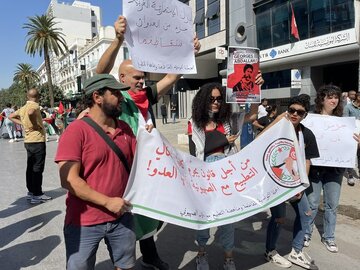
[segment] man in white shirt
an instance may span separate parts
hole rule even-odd
[[[261,105],[259,105],[258,110],[258,117],[257,117],[258,119],[262,117],[267,115],[268,114],[266,110],[266,107],[268,103],[268,100],[265,98],[264,97],[261,101]]]

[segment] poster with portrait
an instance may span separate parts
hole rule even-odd
[[[259,67],[259,48],[239,47],[229,46],[228,51],[227,76],[226,102],[231,103],[260,103],[261,97],[260,85],[255,84],[255,78],[258,73]]]

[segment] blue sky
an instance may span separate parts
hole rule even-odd
[[[35,71],[42,62],[44,60],[38,56],[32,57],[25,53],[26,37],[26,30],[21,27],[28,21],[28,17],[45,14],[51,0],[19,0],[17,1],[2,1],[1,6],[1,13],[0,22],[2,26],[0,45],[0,89],[9,87],[12,83],[17,64],[22,63],[27,63],[32,65]],[[104,26],[113,24],[118,15],[122,13],[122,0],[81,0],[84,2],[88,2],[101,8],[102,12],[102,23]],[[73,0],[57,0],[60,2],[73,3]]]

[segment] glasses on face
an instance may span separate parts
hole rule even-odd
[[[211,103],[215,103],[216,100],[218,103],[221,103],[223,99],[222,96],[218,96],[214,97],[215,96],[210,96],[210,101]]]
[[[303,117],[306,113],[306,111],[304,110],[298,110],[290,107],[289,109],[288,107],[288,113],[291,114],[295,114],[295,111],[299,117]]]

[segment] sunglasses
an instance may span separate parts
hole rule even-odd
[[[210,101],[211,103],[215,103],[216,100],[218,103],[221,103],[223,99],[221,96],[213,97],[215,96],[210,96]]]
[[[300,117],[303,117],[306,113],[306,111],[304,110],[299,110],[289,107],[291,108],[287,108],[289,109],[287,110],[289,114],[293,114],[298,113],[296,114]]]

